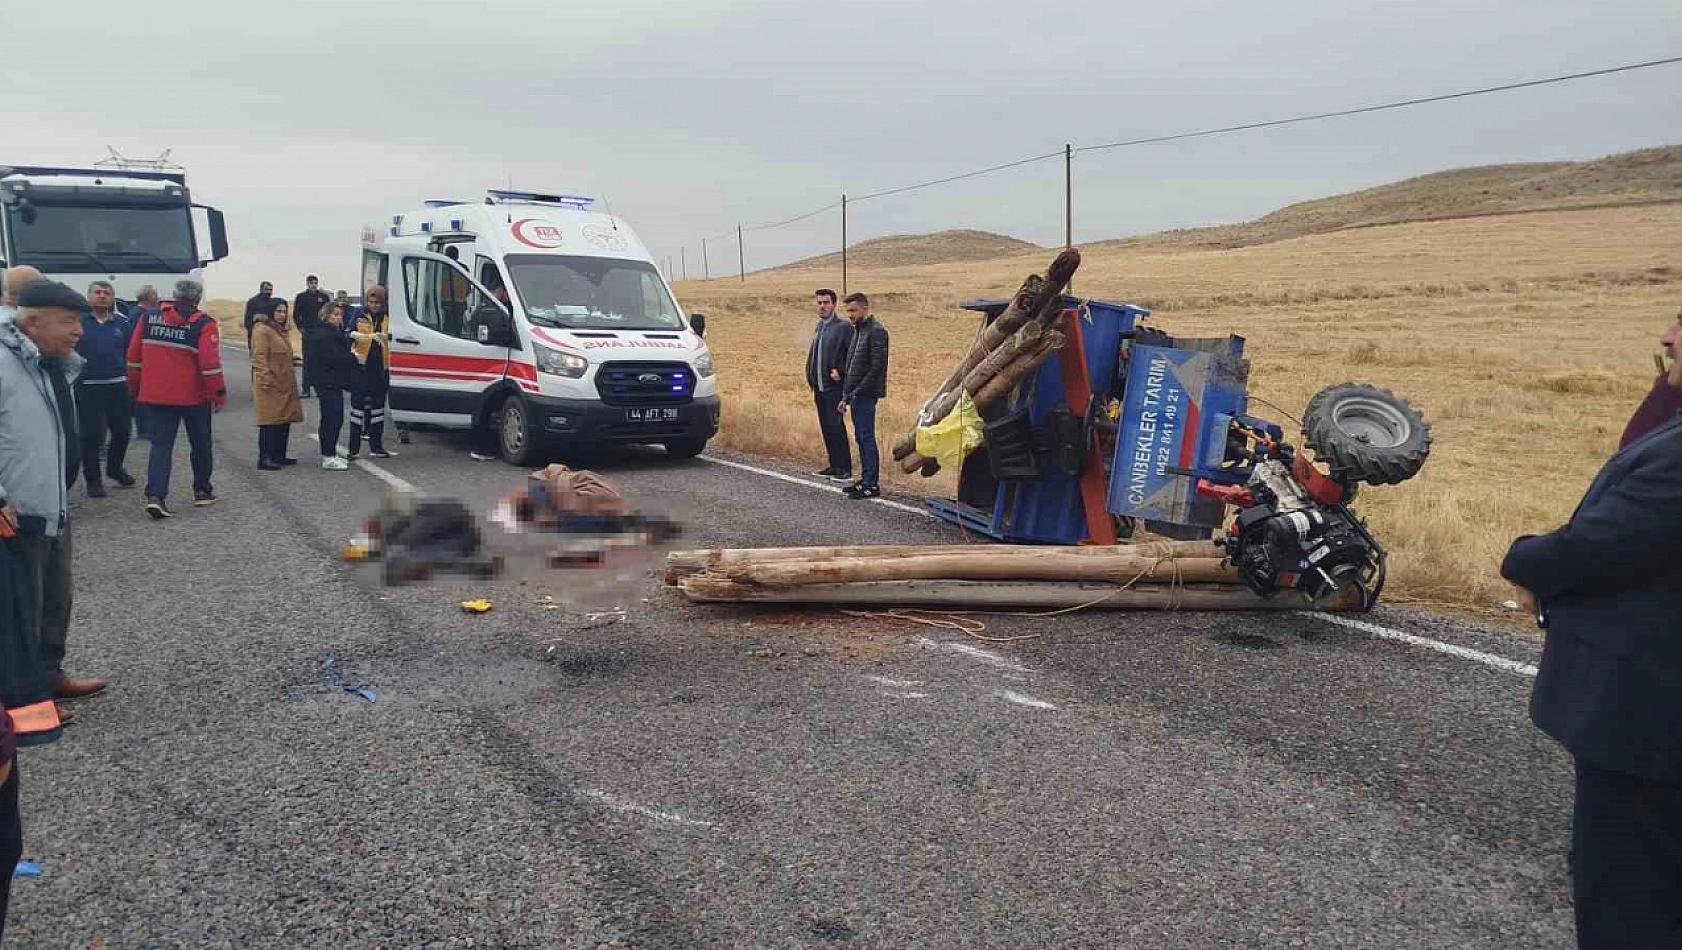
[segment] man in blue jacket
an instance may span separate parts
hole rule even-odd
[[[131,331],[129,320],[114,309],[115,293],[111,284],[100,279],[88,286],[89,311],[82,316],[82,336],[75,349],[85,362],[74,388],[81,434],[81,456],[86,495],[90,498],[107,497],[103,482],[106,475],[121,488],[132,488],[137,482],[126,470],[125,460],[130,438],[131,402],[126,383],[126,352]],[[102,455],[106,464],[102,475]]]
[[[1546,535],[1521,537],[1514,542],[1501,568],[1548,632],[1530,707],[1533,721],[1574,756],[1577,772],[1571,862],[1578,939],[1581,947],[1682,947],[1682,550],[1682,416],[1672,415],[1636,435],[1605,464],[1566,526]],[[1662,341],[1674,359],[1682,331],[1673,325]],[[1668,373],[1668,384],[1682,388],[1682,370]]]

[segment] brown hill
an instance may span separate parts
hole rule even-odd
[[[894,235],[862,241],[849,246],[848,262],[851,267],[887,267],[987,260],[1042,249],[1037,245],[1005,235],[976,230],[949,230],[930,234],[916,235]],[[841,255],[837,252],[797,261],[775,269],[781,270],[839,266]]]
[[[1263,244],[1311,234],[1416,221],[1678,201],[1682,201],[1682,146],[1667,146],[1614,155],[1590,161],[1477,166],[1434,173],[1360,191],[1291,205],[1252,221],[1223,226],[1169,231],[1104,243],[1161,246],[1229,248]]]

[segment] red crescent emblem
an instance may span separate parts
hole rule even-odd
[[[511,226],[512,235],[522,243],[535,248],[544,249],[553,249],[562,246],[562,235],[558,226],[533,218],[525,218],[514,222]]]

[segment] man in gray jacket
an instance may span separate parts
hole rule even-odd
[[[9,688],[33,695],[4,697],[8,706],[90,695],[105,687],[104,681],[66,679],[62,669],[72,604],[69,490],[80,465],[76,412],[71,389],[82,362],[74,350],[83,332],[82,315],[89,306],[81,295],[62,284],[42,280],[22,281],[24,276],[8,271],[4,278],[6,300],[17,305],[0,312],[0,436],[0,531],[12,574],[21,592],[22,621],[8,625],[3,648],[13,682]],[[33,662],[16,665],[26,656]]]
[[[846,483],[851,480],[852,462],[847,430],[840,406],[845,368],[854,332],[851,325],[836,314],[836,293],[829,289],[819,289],[814,293],[818,319],[809,346],[806,365],[806,380],[813,393],[828,463],[826,468],[813,474]]]

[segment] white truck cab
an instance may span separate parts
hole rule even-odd
[[[384,240],[363,245],[362,287],[384,284],[388,290],[392,330],[390,408],[394,422],[458,428],[495,426],[505,461],[527,466],[546,448],[588,448],[616,444],[661,444],[677,458],[698,455],[719,428],[720,402],[711,355],[702,337],[704,320],[686,321],[645,246],[624,221],[591,210],[590,198],[491,190],[482,202],[429,201],[419,210],[396,216]]]

